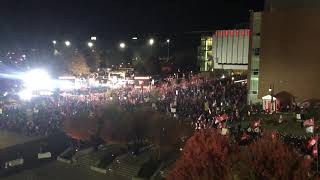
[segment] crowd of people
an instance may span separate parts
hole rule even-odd
[[[105,93],[96,93],[94,94],[81,95],[69,96],[63,96],[41,97],[35,98],[30,101],[26,101],[19,103],[12,103],[2,104],[0,112],[0,129],[17,132],[29,136],[40,136],[47,135],[63,131],[63,121],[67,116],[71,116],[81,112],[93,112],[96,106],[98,106],[106,101]]]
[[[180,78],[172,77],[165,78],[149,89],[141,89],[128,86],[106,92],[104,91],[87,91],[70,94],[61,94],[49,97],[34,98],[33,100],[20,103],[2,104],[0,111],[0,129],[19,132],[29,136],[41,136],[63,131],[63,121],[68,116],[73,116],[81,112],[94,113],[97,107],[110,102],[118,104],[126,111],[133,111],[141,105],[150,105],[154,110],[171,115],[179,120],[186,121],[193,125],[196,130],[212,127],[222,129],[228,129],[229,133],[235,136],[237,140],[245,144],[261,136],[262,132],[260,126],[241,127],[240,123],[249,109],[246,102],[247,89],[245,77],[240,75],[235,75],[229,77],[209,79],[195,75]],[[306,153],[305,145],[307,141],[307,137],[294,137],[286,135],[282,135],[285,142],[294,146]]]

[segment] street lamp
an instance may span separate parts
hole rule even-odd
[[[58,41],[54,40],[51,42],[55,45],[58,43],[56,42]]]
[[[151,47],[154,43],[154,39],[150,38],[152,39],[149,39],[149,44]]]
[[[91,42],[88,42],[87,44],[89,48],[91,48],[95,45]]]
[[[124,49],[126,46],[126,44],[122,42],[119,44],[119,45],[121,49]]]
[[[170,39],[167,39],[166,41],[168,46],[167,47],[167,61],[169,61],[170,57]]]
[[[65,41],[65,44],[68,48],[71,44],[71,42],[69,41]]]

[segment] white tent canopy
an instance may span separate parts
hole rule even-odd
[[[263,97],[262,96],[262,100],[272,100],[270,99],[275,100],[277,99],[273,96],[273,98],[271,95],[267,95]]]

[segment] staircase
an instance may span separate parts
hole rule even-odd
[[[121,163],[121,162],[119,163],[115,161],[111,165],[114,172],[118,175],[130,178],[137,176],[141,167],[135,165],[131,165],[126,163]]]
[[[76,161],[76,165],[88,167],[95,165],[98,161],[102,159],[107,152],[105,151],[95,151],[97,152],[93,152],[89,154],[88,154],[78,157],[78,159]]]

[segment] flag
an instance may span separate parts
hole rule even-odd
[[[310,118],[312,119],[305,120],[303,124],[305,126],[314,126],[314,118]]]
[[[254,128],[262,126],[261,125],[261,120],[258,120],[254,122],[253,127]]]
[[[241,140],[245,140],[249,138],[249,136],[245,131],[242,136]]]
[[[309,149],[317,143],[318,139],[318,138],[319,137],[315,136],[313,137],[308,141],[307,148]]]
[[[309,133],[313,133],[314,131],[314,126],[310,126],[306,128],[306,132]]]
[[[209,104],[207,100],[204,104],[204,108],[206,112],[207,111],[209,110]]]
[[[216,120],[219,122],[221,122],[227,119],[228,119],[228,118],[227,114],[223,114],[223,115],[220,116],[220,115],[216,117]]]

